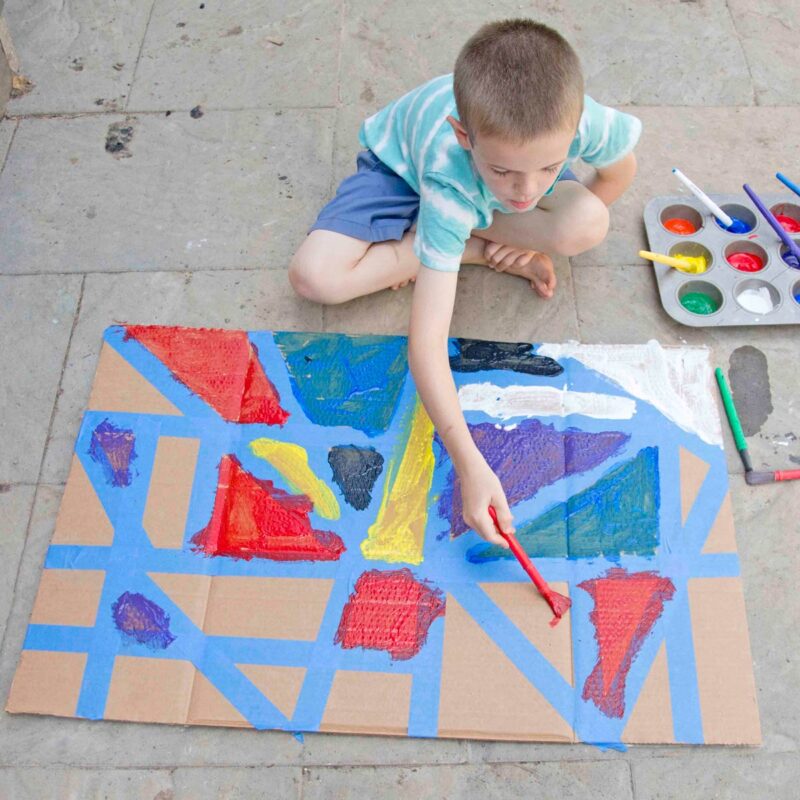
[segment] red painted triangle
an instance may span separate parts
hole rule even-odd
[[[664,603],[672,598],[675,590],[671,581],[653,572],[629,573],[624,568],[611,568],[604,577],[583,582],[578,585],[593,597],[595,606],[590,618],[595,628],[595,635],[598,645],[598,660],[583,689],[583,699],[592,701],[608,716],[623,717],[625,683],[629,669],[641,646],[662,612]]]
[[[212,407],[227,421],[250,423],[283,424],[289,415],[280,405],[280,399],[276,389],[267,377],[258,359],[256,349],[249,340],[247,332],[160,326],[132,326],[126,326],[126,336],[137,340],[168,367],[173,376]]]

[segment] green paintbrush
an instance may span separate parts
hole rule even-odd
[[[734,437],[735,443],[745,468],[746,473],[751,472],[753,468],[748,451],[748,446],[739,420],[729,388],[722,370],[718,367],[715,371],[716,378],[720,391],[728,420]]]

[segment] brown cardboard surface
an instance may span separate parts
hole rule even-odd
[[[335,674],[320,727],[320,731],[363,732],[403,735],[408,731],[411,689],[411,676],[406,674],[377,673],[339,670]]]
[[[78,457],[74,454],[52,540],[53,544],[98,545],[109,545],[113,542],[114,532],[113,527]]]
[[[549,662],[558,670],[568,683],[573,684],[572,645],[569,611],[557,626],[551,628],[552,612],[547,603],[536,590],[531,581],[504,583],[484,583],[478,585],[510,619]],[[551,582],[551,589],[569,597],[569,584],[561,582]]]
[[[236,664],[236,666],[261,692],[271,702],[288,718],[293,716],[296,705],[306,673],[306,669],[302,667],[293,667],[252,664]]]
[[[199,671],[195,671],[191,697],[186,722],[190,724],[210,725],[232,727],[251,727],[247,721],[221,693]]]
[[[680,446],[680,478],[682,522],[685,523],[707,474],[710,468],[709,464],[684,448]]]
[[[439,713],[439,736],[537,741],[574,741],[573,730],[540,693],[519,671],[494,642],[452,596],[447,596]]]
[[[633,744],[674,743],[674,735],[666,648],[663,642],[657,653],[622,736],[624,742]]]
[[[689,579],[688,586],[695,650],[695,658],[703,726],[704,741],[708,744],[723,743],[760,744],[761,737],[759,717],[741,581],[737,578]]]
[[[143,525],[154,547],[178,549],[182,547],[200,443],[198,439],[161,436],[158,441],[143,519]]]
[[[702,552],[706,554],[717,553],[733,553],[737,552],[734,521],[730,492],[725,498],[707,538]]]
[[[20,659],[6,706],[6,710],[11,713],[48,714],[58,716],[74,717],[81,688],[84,668],[88,656],[84,653],[78,653],[23,650]]]
[[[91,410],[170,415],[182,415],[179,410],[107,343],[103,343],[93,386],[87,408]]]
[[[31,624],[80,626],[91,627],[95,624],[100,599],[105,578],[105,572],[98,570],[78,570],[44,569],[31,616]]]

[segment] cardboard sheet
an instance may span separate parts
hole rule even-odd
[[[117,326],[105,333],[95,380],[7,707],[10,712],[136,721],[319,731],[559,742],[758,744],[760,729],[726,469],[707,354],[695,348],[508,344],[455,339],[450,342],[451,365],[472,436],[506,487],[519,539],[548,581],[573,600],[572,609],[555,628],[546,604],[513,559],[465,528],[458,480],[414,390],[403,338]]]

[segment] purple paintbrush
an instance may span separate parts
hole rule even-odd
[[[791,267],[800,268],[800,249],[765,205],[749,185],[745,183],[743,188],[758,209],[786,246],[791,254],[796,260],[796,265],[787,260]]]

